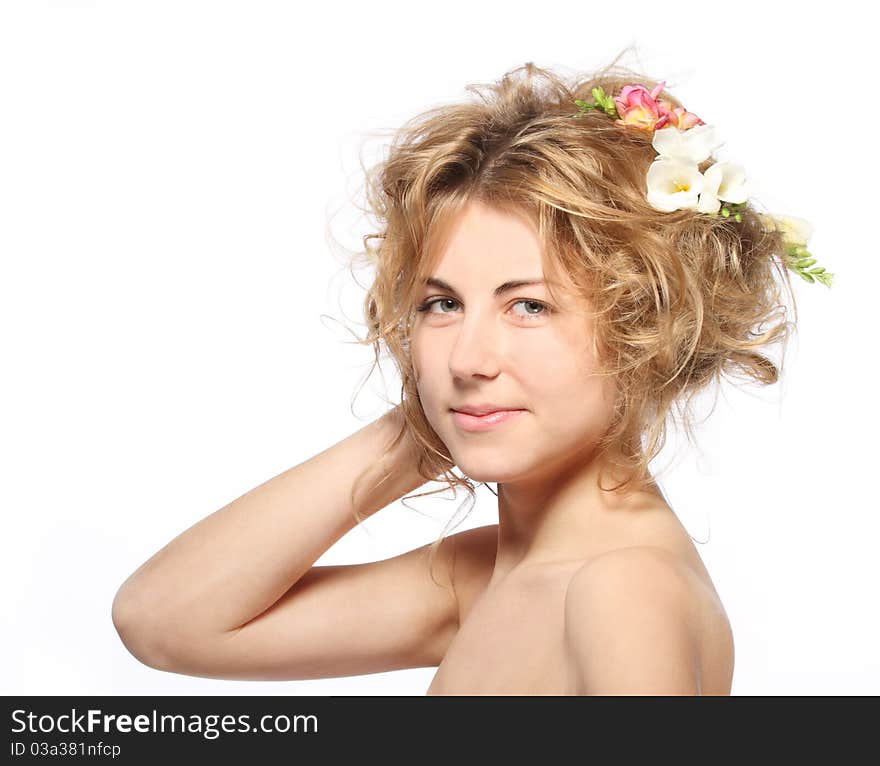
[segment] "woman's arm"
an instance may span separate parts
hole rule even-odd
[[[402,416],[398,407],[317,455],[265,482],[183,532],[137,569],[121,586],[113,602],[112,619],[125,645],[140,660],[159,669],[215,677],[281,679],[347,675],[420,665],[441,653],[457,625],[457,604],[451,586],[449,545],[441,544],[441,579],[448,588],[437,586],[428,573],[427,546],[386,560],[357,565],[313,567],[314,561],[355,525],[354,509],[365,518],[425,483],[417,471],[414,446],[407,435],[382,463],[379,458],[398,432]],[[354,480],[366,470],[353,505],[350,496]],[[366,491],[387,472],[391,476],[372,492]]]

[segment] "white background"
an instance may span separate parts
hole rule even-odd
[[[800,329],[786,357],[783,381],[768,389],[726,387],[701,432],[700,452],[667,450],[655,469],[669,465],[660,483],[697,544],[729,614],[736,638],[735,695],[880,693],[876,475],[876,370],[878,113],[876,46],[859,4],[707,3],[447,3],[136,2],[32,0],[0,4],[0,257],[2,521],[0,692],[13,694],[424,694],[434,668],[304,682],[227,682],[160,672],[140,664],[123,648],[110,619],[111,600],[124,578],[172,537],[249,489],[333,444],[381,414],[400,392],[395,376],[375,374],[364,384],[373,353],[350,342],[361,333],[361,290],[345,267],[345,255],[369,229],[355,207],[361,179],[359,151],[368,163],[382,145],[370,133],[389,131],[425,108],[465,97],[464,85],[491,81],[528,60],[567,73],[599,67],[629,43],[638,46],[637,68],[658,78],[727,140],[717,156],[744,164],[765,208],[806,218],[816,227],[810,249],[836,279],[832,290],[795,279]],[[460,502],[445,496],[387,507],[329,549],[319,563],[352,563],[384,558],[433,540]],[[494,522],[494,496],[482,486],[477,507],[458,530]]]

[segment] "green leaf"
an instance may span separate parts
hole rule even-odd
[[[805,280],[811,283],[815,281],[813,277],[808,274],[807,273],[798,271],[797,273]]]

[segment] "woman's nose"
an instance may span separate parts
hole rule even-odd
[[[488,311],[482,313],[473,311],[460,322],[449,358],[449,368],[454,377],[467,378],[476,375],[493,377],[497,374],[502,342],[500,330],[496,317]]]

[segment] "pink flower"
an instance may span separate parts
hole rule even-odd
[[[613,98],[619,118],[618,122],[649,131],[657,130],[664,127],[670,118],[668,109],[656,100],[664,85],[664,81],[656,86],[652,91],[648,91],[646,87],[640,84],[627,85],[623,87],[618,95]]]
[[[680,130],[685,130],[705,123],[695,114],[688,111],[682,107],[673,107],[671,103],[667,102],[660,102],[665,107],[668,118],[667,128],[670,124]]]
[[[704,123],[698,116],[681,107],[675,107],[668,101],[657,99],[665,84],[665,79],[650,91],[642,84],[625,85],[619,94],[613,98],[619,118],[618,123],[633,126],[648,131],[655,131],[671,125],[683,130]]]

